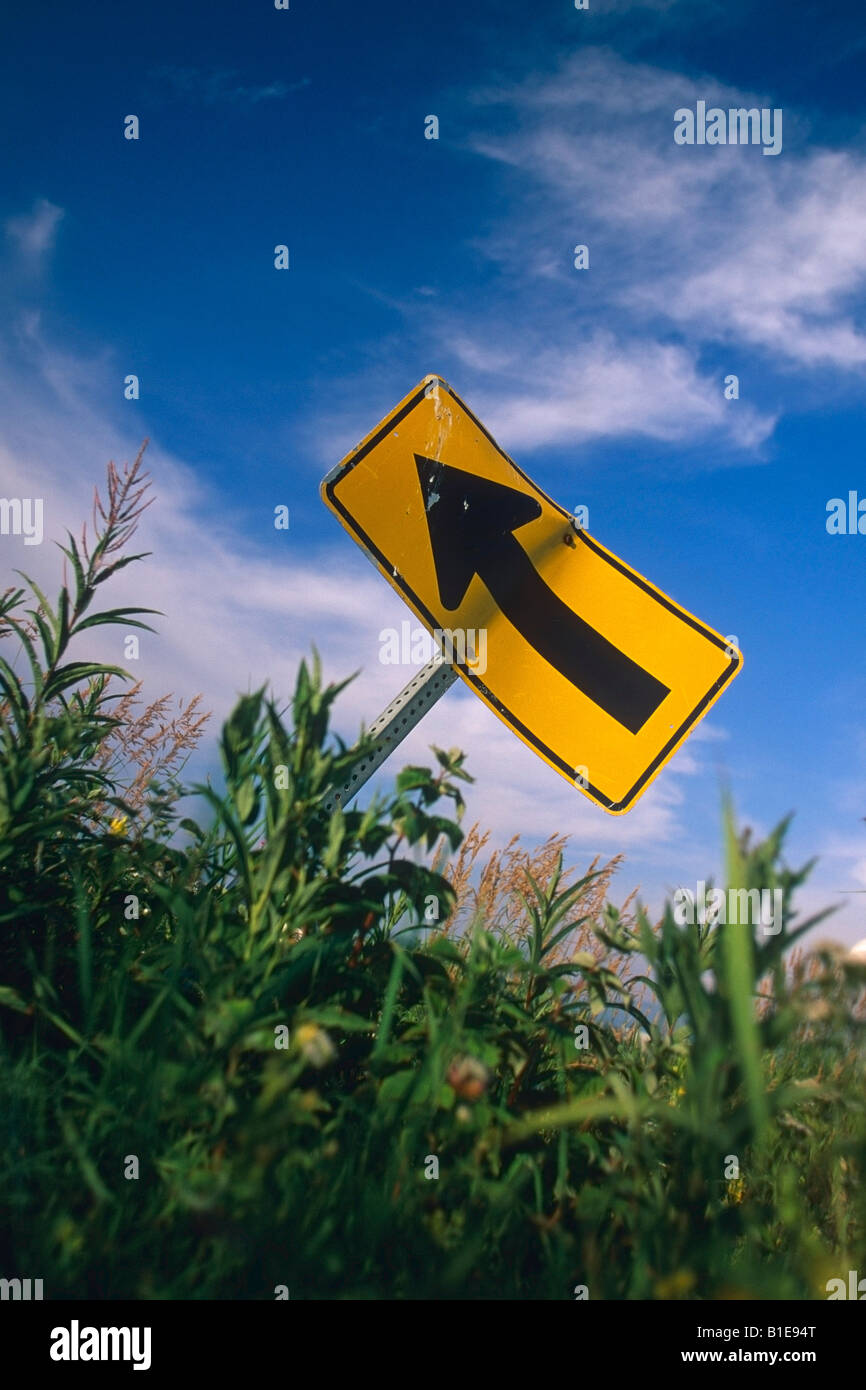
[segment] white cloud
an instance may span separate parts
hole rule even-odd
[[[683,441],[714,431],[727,431],[741,448],[755,449],[772,430],[776,417],[745,404],[733,409],[722,393],[719,382],[699,375],[691,354],[678,345],[618,343],[610,333],[596,332],[587,343],[576,343],[571,349],[533,353],[520,375],[512,371],[508,388],[503,390],[502,363],[495,386],[480,384],[472,405],[500,440],[513,451],[634,433],[665,441]],[[480,366],[480,350],[471,356],[461,342],[457,351],[471,365]]]
[[[53,248],[58,226],[64,215],[64,210],[42,197],[36,201],[30,213],[6,219],[5,226],[7,234],[17,245],[22,254],[29,260],[38,261]]]
[[[509,275],[557,283],[557,293],[574,300],[576,275],[566,252],[572,242],[590,243],[593,275],[603,283],[607,326],[617,321],[617,332],[646,335],[650,326],[666,323],[688,334],[690,344],[719,342],[758,349],[780,367],[861,369],[866,359],[866,337],[857,320],[866,286],[866,159],[858,150],[836,151],[802,141],[803,127],[794,111],[784,110],[784,145],[781,155],[769,160],[755,147],[679,147],[673,143],[674,111],[700,99],[723,108],[778,105],[772,94],[743,92],[709,77],[695,78],[627,61],[606,49],[588,48],[569,58],[556,73],[536,76],[513,88],[478,92],[474,100],[483,125],[469,140],[477,153],[512,170],[513,212],[479,245]]]
[[[635,297],[708,336],[740,338],[798,366],[824,364],[852,370],[866,363],[866,337],[852,317],[851,300],[866,288],[866,161],[853,154],[817,151],[754,188],[740,223],[714,257],[707,256],[676,284],[671,276],[664,285],[640,287]]]

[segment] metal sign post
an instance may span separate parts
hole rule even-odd
[[[329,815],[339,805],[346,806],[420,720],[457,679],[457,672],[439,656],[434,656],[407,684],[374,721],[369,731],[374,740],[371,750],[355,767],[343,785],[333,791],[322,805]]]

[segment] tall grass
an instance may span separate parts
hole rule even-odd
[[[606,900],[616,862],[569,874],[559,840],[528,856],[515,843],[481,868],[484,835],[461,832],[463,755],[435,749],[435,768],[406,768],[369,808],[323,812],[329,786],[345,777],[359,753],[328,733],[339,686],[324,686],[317,660],[301,664],[288,711],[260,691],[239,700],[218,741],[225,789],[197,788],[208,813],[183,820],[177,757],[201,733],[197,708],[163,745],[148,745],[158,708],[132,745],[151,749],[130,770],[121,754],[131,706],[117,703],[122,672],[68,657],[69,643],[100,624],[141,622],[142,610],[93,609],[103,585],[121,566],[146,496],[139,464],[111,476],[92,545],[70,539],[64,553],[74,581],[53,606],[33,584],[7,592],[0,607],[0,1252],[4,1274],[43,1277],[46,1297],[269,1298],[285,1288],[292,1298],[571,1298],[585,1286],[591,1298],[825,1297],[825,1280],[864,1262],[862,969],[829,948],[792,959],[792,946],[817,920],[798,920],[794,899],[806,873],[783,866],[784,825],[756,846],[727,819],[728,878],[737,885],[783,889],[784,930],[763,939],[746,927],[677,926],[670,904],[656,923],[632,899],[620,910]]]

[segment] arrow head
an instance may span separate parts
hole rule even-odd
[[[540,502],[525,493],[421,455],[414,454],[422,493],[440,597],[443,606],[451,612],[459,607],[475,573],[482,578],[491,563],[496,565],[503,538],[543,514]]]

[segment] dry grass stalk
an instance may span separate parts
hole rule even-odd
[[[529,892],[526,874],[530,874],[543,891],[548,890],[558,862],[568,847],[568,836],[554,834],[532,851],[522,847],[517,834],[501,849],[494,850],[484,862],[482,858],[490,839],[490,831],[482,831],[477,823],[470,828],[456,855],[446,863],[444,853],[437,865],[455,892],[455,906],[439,930],[445,936],[461,935],[475,923],[516,942],[526,932],[527,920],[523,897]],[[616,973],[622,975],[627,963],[627,957],[605,950],[592,929],[601,919],[612,879],[625,858],[619,853],[599,870],[599,855],[594,858],[583,876],[596,873],[570,909],[576,927],[553,951],[550,964],[570,961],[578,951],[590,951]],[[621,910],[624,923],[630,925],[630,910],[637,890],[627,898]],[[573,867],[562,874],[560,891],[576,879]],[[578,978],[575,991],[579,994],[585,985]]]
[[[119,697],[113,709],[113,717],[121,721],[119,726],[111,731],[99,746],[94,761],[115,782],[124,801],[137,810],[144,804],[148,785],[155,778],[170,778],[176,776],[200,740],[211,714],[200,710],[201,695],[197,694],[185,703],[179,699],[176,714],[170,714],[173,694],[163,695],[137,712],[142,685],[139,681]]]

